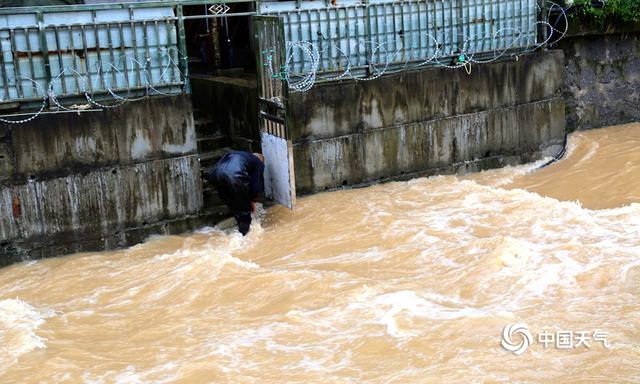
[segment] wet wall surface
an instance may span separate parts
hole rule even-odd
[[[0,234],[0,265],[21,257],[45,257],[72,251],[93,250],[122,246],[138,239],[129,232],[134,229],[141,234],[168,231],[167,226],[149,232],[146,228],[196,215],[202,207],[202,186],[196,149],[195,131],[189,97],[183,96],[150,98],[100,112],[55,114],[44,115],[26,124],[4,125],[0,127]]]
[[[558,151],[563,141],[565,124],[563,100],[561,96],[564,54],[557,50],[516,57],[498,62],[472,66],[470,75],[461,69],[429,68],[387,75],[372,81],[348,81],[314,86],[309,92],[297,94],[289,99],[289,122],[294,140],[296,183],[299,194],[419,173],[432,174],[476,170],[535,160]]]
[[[566,101],[566,111],[567,123],[570,130],[582,130],[632,122],[640,120],[640,31],[634,32],[566,37],[558,45],[565,53],[565,65],[563,97]]]

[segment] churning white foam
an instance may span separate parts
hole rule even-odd
[[[508,166],[503,168],[490,170],[481,172],[480,175],[484,172],[490,172],[493,176],[490,180],[486,180],[482,183],[494,187],[501,187],[512,183],[517,178],[523,176],[532,172],[551,161],[551,156],[534,162],[515,166]]]
[[[50,310],[38,309],[27,303],[17,298],[15,299],[6,299],[0,301],[0,367],[10,364],[18,357],[35,349],[46,347],[44,339],[36,334],[36,330],[45,323],[45,319],[53,316],[54,312]],[[0,368],[0,372],[4,369]]]

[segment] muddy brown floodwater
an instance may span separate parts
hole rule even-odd
[[[277,206],[268,210],[246,238],[213,227],[183,236],[157,237],[126,250],[78,255],[18,264],[0,270],[0,383],[228,383],[365,383],[553,383],[640,382],[640,125],[636,124],[571,134],[568,154],[562,161],[538,171],[535,164],[484,172],[464,177],[442,176],[303,197],[293,212]],[[513,324],[506,345],[520,355],[501,347],[503,327]]]

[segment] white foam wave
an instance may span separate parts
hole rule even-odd
[[[597,142],[592,142],[590,143],[589,144],[588,151],[581,159],[580,157],[579,161],[574,165],[577,166],[589,160],[595,156],[598,151],[599,147],[600,149],[600,144]],[[572,150],[569,154],[573,154],[573,150],[578,146],[578,142],[577,142],[571,146]]]
[[[394,337],[403,337],[412,336],[422,331],[401,329],[398,323],[399,317],[418,317],[426,319],[439,320],[445,320],[461,318],[478,317],[483,317],[487,316],[486,310],[469,307],[456,307],[445,304],[452,299],[435,294],[431,294],[430,297],[419,295],[415,292],[406,290],[383,294],[374,298],[373,303],[377,308],[377,312],[382,315],[379,318],[379,322],[385,326],[388,334]]]
[[[479,177],[487,173],[491,175],[491,179],[487,178],[483,183],[495,187],[501,187],[512,183],[517,178],[530,173],[538,169],[552,159],[550,156],[537,161],[521,165],[513,166],[507,166],[503,168],[484,171],[480,172]]]
[[[38,309],[27,303],[17,298],[15,299],[6,299],[0,301],[0,371],[3,365],[10,364],[18,357],[35,349],[46,348],[45,339],[36,334],[36,330],[44,324],[46,319],[55,315],[53,311],[45,309]]]
[[[214,261],[220,268],[227,264],[233,265],[245,269],[256,269],[261,267],[253,262],[240,259],[233,255],[239,251],[245,249],[260,241],[264,233],[264,229],[261,224],[262,220],[265,215],[265,211],[261,204],[257,204],[250,230],[248,234],[244,236],[238,231],[233,218],[228,219],[219,224],[214,227],[206,227],[199,229],[194,233],[208,236],[208,240],[205,245],[201,245],[193,247],[188,243],[183,247],[170,254],[163,254],[155,256],[155,260],[170,260],[183,258],[207,262]],[[189,270],[195,268],[196,264],[181,265],[181,270]]]

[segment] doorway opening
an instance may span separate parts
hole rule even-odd
[[[254,152],[260,151],[260,139],[257,120],[257,106],[256,59],[254,53],[252,17],[255,13],[254,2],[242,2],[240,3],[214,4],[208,3],[183,6],[184,33],[188,62],[188,80],[190,85],[198,152],[203,179],[203,194],[205,210],[224,214],[226,208],[213,187],[209,185],[205,177],[207,171],[226,153],[231,150],[244,150]]]

